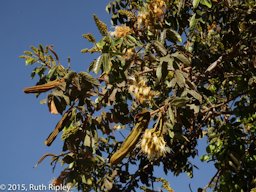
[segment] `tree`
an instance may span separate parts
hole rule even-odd
[[[115,27],[114,31],[109,31],[107,26],[95,14],[93,17],[102,37],[98,42],[91,33],[82,36],[93,44],[92,48],[83,49],[81,53],[99,53],[98,57],[90,64],[89,71],[76,72],[60,63],[58,56],[51,46],[31,47],[32,51],[25,51],[23,57],[27,65],[36,65],[30,77],[40,77],[36,85],[25,89],[25,93],[35,93],[37,97],[44,92],[48,92],[46,100],[50,113],[63,115],[44,143],[49,147],[60,132],[63,143],[63,151],[59,154],[45,154],[38,163],[50,155],[54,164],[61,162],[67,166],[53,182],[55,185],[68,184],[84,191],[135,191],[139,188],[145,191],[154,191],[153,182],[161,182],[164,189],[173,191],[166,180],[154,176],[154,168],[161,164],[165,173],[172,172],[176,175],[185,172],[192,177],[194,165],[187,159],[198,157],[197,144],[199,138],[207,137],[206,154],[199,158],[203,161],[214,162],[217,172],[208,185],[199,189],[200,192],[212,187],[214,191],[253,191],[256,186],[256,152],[255,147],[256,111],[256,4],[254,0],[222,0],[175,0],[171,1],[157,0],[114,0],[107,5],[106,9],[112,16],[112,23]],[[121,141],[118,133],[123,133],[124,137]]]

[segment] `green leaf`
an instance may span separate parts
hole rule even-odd
[[[190,18],[189,25],[190,30],[193,30],[195,27],[197,23],[196,14],[197,13],[193,14],[194,15]]]
[[[57,66],[53,66],[55,67],[52,67],[49,71],[47,76],[49,80],[53,77],[54,77],[57,69]]]
[[[92,34],[86,33],[88,34],[83,34],[82,37],[86,39],[90,42],[95,43],[96,42],[95,38]]]
[[[78,74],[82,79],[83,80],[84,80],[94,85],[99,86],[100,84],[98,80],[90,75],[89,73],[85,72],[81,72]]]
[[[89,52],[89,49],[87,48],[85,48],[81,50],[81,53],[85,53]]]
[[[184,106],[188,101],[189,99],[186,97],[176,97],[172,99],[170,103],[172,105],[170,106],[180,107]]]
[[[185,86],[185,79],[181,71],[180,70],[176,70],[175,72],[175,76],[177,83],[179,86],[180,88],[181,86],[181,88]]]
[[[171,55],[171,56],[176,58],[180,61],[186,66],[190,66],[191,62],[189,58],[188,58],[182,53],[178,51],[172,54]]]
[[[161,53],[161,55],[165,56],[167,54],[167,50],[164,45],[160,42],[156,40],[156,42],[155,40],[153,44],[157,51]]]
[[[24,54],[30,56],[32,56],[33,55],[31,51],[24,51]]]
[[[172,125],[176,124],[175,123],[175,117],[172,109],[169,105],[168,112],[168,114],[170,118]]]
[[[202,155],[200,158],[201,161],[207,161],[211,159],[211,157],[209,155],[205,154],[206,155]]]
[[[138,46],[142,46],[144,45],[139,42],[139,40],[138,42],[136,38],[130,35],[127,35],[126,38],[129,42],[130,40],[130,43],[134,43],[133,44]]]
[[[96,43],[96,47],[101,50],[102,50],[106,43],[105,40],[105,38],[102,39]]]
[[[172,29],[167,29],[166,34],[166,36],[167,40],[175,42],[182,42],[182,38],[178,32]]]
[[[109,3],[106,7],[105,9],[107,13],[110,13],[111,11],[111,4]]]
[[[194,90],[191,90],[187,89],[187,93],[189,93],[191,95],[201,103],[202,103],[202,97],[199,93]]]
[[[158,82],[166,77],[168,73],[168,62],[169,62],[171,58],[168,55],[160,58],[160,63],[157,68],[156,70],[156,74]]]
[[[174,132],[172,130],[169,130],[168,134],[169,132],[169,137],[173,139],[174,137]]]
[[[173,57],[172,58],[169,54],[165,56],[160,58],[160,63],[164,63],[164,62],[168,63],[168,67],[167,65],[168,70],[174,70],[173,65],[174,58]]]
[[[212,4],[211,0],[200,0],[200,3],[208,7],[209,8],[213,7],[212,6]]]
[[[43,54],[44,52],[44,50],[42,45],[40,43],[39,45],[39,49]]]
[[[27,58],[25,62],[27,64],[25,65],[30,65],[34,64],[37,60],[37,59],[30,57],[28,58]]]
[[[193,0],[193,8],[197,8],[200,2],[200,0]]]
[[[112,64],[109,57],[109,54],[105,53],[102,54],[103,60],[103,71],[108,74],[110,72],[111,68],[111,64]]]

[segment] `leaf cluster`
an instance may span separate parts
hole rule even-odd
[[[191,1],[185,0],[164,1],[160,0],[116,0],[109,3],[106,9],[112,16],[113,31],[108,31],[108,27],[95,14],[93,17],[102,37],[98,40],[91,34],[83,34],[84,38],[92,43],[92,47],[83,49],[81,53],[98,53],[98,57],[91,63],[87,72],[76,72],[62,65],[52,46],[32,47],[32,51],[25,51],[23,57],[27,65],[37,65],[30,76],[34,77],[37,73],[39,79],[36,85],[25,89],[25,93],[40,93],[48,91],[46,100],[50,113],[63,115],[44,143],[50,146],[58,134],[62,134],[63,150],[60,155],[53,155],[53,163],[60,162],[66,166],[57,179],[62,183],[72,185],[83,191],[135,191],[139,188],[145,191],[154,191],[154,182],[162,182],[164,190],[173,191],[164,178],[157,178],[154,174],[154,168],[161,165],[165,173],[171,172],[177,175],[184,172],[193,178],[193,170],[196,166],[189,160],[198,156],[197,143],[202,136],[207,138],[206,154],[201,157],[202,161],[213,161],[217,172],[208,184],[198,190],[205,190],[210,187],[217,191],[249,191],[255,187],[255,170],[256,164],[255,143],[256,117],[255,113],[256,55],[256,3],[252,0],[241,1],[195,0]],[[116,163],[110,164],[109,160],[114,157],[118,157]],[[125,137],[120,141],[120,134]]]

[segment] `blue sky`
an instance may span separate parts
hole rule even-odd
[[[1,122],[0,127],[1,131],[0,138],[1,157],[0,162],[1,166],[0,171],[0,183],[27,184],[48,184],[50,180],[58,175],[61,168],[58,168],[54,174],[48,160],[45,161],[36,168],[33,167],[41,156],[46,153],[60,153],[62,146],[59,138],[50,148],[44,145],[44,140],[57,123],[60,116],[49,115],[46,105],[40,105],[39,102],[43,97],[37,99],[32,95],[25,95],[22,91],[24,87],[34,85],[36,81],[31,81],[30,77],[30,73],[33,67],[25,67],[24,61],[18,58],[24,50],[28,50],[31,45],[37,45],[40,43],[44,45],[52,44],[59,55],[63,64],[65,65],[68,57],[71,57],[72,68],[78,71],[87,69],[92,57],[87,55],[81,54],[80,50],[91,45],[87,41],[82,38],[82,34],[89,32],[98,34],[91,15],[95,13],[104,21],[109,24],[110,23],[109,16],[105,10],[106,0],[95,1],[83,0],[69,1],[65,0],[47,0],[41,1],[27,0],[23,1],[17,0],[2,0],[0,8],[0,53],[1,73],[0,80],[1,90],[0,99],[1,105],[0,118]],[[175,179],[170,173],[167,177],[171,185],[177,192],[184,191],[189,191],[188,184],[190,182],[194,192],[197,187],[206,185],[209,179],[214,173],[213,166],[207,165],[203,165],[201,170],[197,171],[193,180],[189,180],[185,174]],[[201,163],[196,160],[196,165],[200,167]],[[157,175],[163,176],[158,170]]]

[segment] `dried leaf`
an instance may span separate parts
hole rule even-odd
[[[48,104],[49,112],[52,114],[59,114],[59,113],[55,104],[54,99],[52,96],[52,100],[51,98],[49,102],[48,100]]]
[[[118,90],[116,87],[112,92],[110,96],[109,97],[109,101],[110,101],[114,102],[116,99],[116,94]]]

